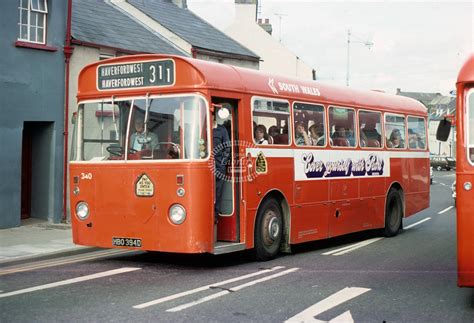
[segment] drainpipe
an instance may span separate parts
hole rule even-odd
[[[192,58],[197,58],[197,50],[193,47],[191,47],[191,50]]]
[[[68,0],[67,17],[66,36],[64,49],[65,63],[65,98],[64,121],[64,130],[63,134],[64,146],[64,154],[63,177],[63,222],[67,221],[67,191],[68,183],[67,179],[68,171],[68,139],[69,117],[69,107],[68,109],[69,101],[69,89],[70,67],[70,59],[73,53],[73,49],[74,49],[71,45],[71,30],[72,8],[72,0]]]

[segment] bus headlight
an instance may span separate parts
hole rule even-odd
[[[471,182],[465,182],[464,184],[464,188],[466,191],[470,191],[472,189],[472,185]]]
[[[87,203],[85,202],[79,202],[76,206],[76,213],[77,217],[81,220],[86,220],[89,215],[89,208]]]
[[[181,224],[185,221],[186,217],[186,213],[185,209],[182,205],[178,204],[174,204],[170,207],[169,212],[169,217],[172,223],[177,224]]]

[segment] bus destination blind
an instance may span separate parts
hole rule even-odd
[[[174,70],[174,60],[158,60],[160,61],[136,62],[116,64],[99,65],[97,72],[97,86],[98,90],[108,90],[127,89],[153,87],[170,86],[174,84],[175,73]]]

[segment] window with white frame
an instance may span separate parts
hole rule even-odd
[[[46,22],[48,10],[47,5],[47,0],[19,0],[19,35],[18,40],[41,44],[45,44],[46,40]]]

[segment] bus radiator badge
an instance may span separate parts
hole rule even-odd
[[[154,185],[150,178],[144,173],[138,179],[135,186],[135,190],[136,196],[141,197],[152,197],[154,194]]]

